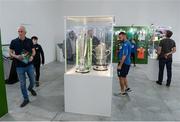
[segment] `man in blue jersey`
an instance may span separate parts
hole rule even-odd
[[[126,77],[128,74],[130,68],[131,62],[131,44],[127,38],[126,33],[122,32],[120,32],[119,35],[119,39],[122,43],[120,47],[119,58],[120,60],[117,67],[117,76],[118,74],[121,90],[120,95],[124,96],[129,94],[126,92],[129,92],[132,90],[128,87],[128,82]]]

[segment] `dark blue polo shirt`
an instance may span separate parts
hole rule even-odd
[[[137,48],[137,47],[135,43],[131,42],[131,53],[134,53],[135,55]]]
[[[27,52],[32,53],[32,49],[34,48],[33,45],[33,43],[31,39],[27,38],[26,37],[24,41],[23,39],[23,41],[18,38],[17,38],[13,40],[12,40],[10,45],[10,49],[14,50],[16,55],[21,55],[22,51],[26,51]],[[15,59],[16,67],[25,67],[31,64],[33,63],[31,62],[30,62],[26,64],[24,62],[20,61],[17,59]]]

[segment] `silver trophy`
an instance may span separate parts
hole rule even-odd
[[[97,47],[96,47],[94,51],[96,53],[92,55],[94,55],[96,59],[96,63],[93,68],[95,70],[100,71],[104,71],[108,70],[107,65],[108,65],[107,62],[107,57],[110,53],[110,50],[106,50],[106,46],[105,43],[101,42],[100,43]]]

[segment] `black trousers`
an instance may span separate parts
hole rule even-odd
[[[159,59],[159,71],[158,80],[161,84],[163,80],[163,78],[164,68],[166,64],[167,74],[167,85],[170,85],[172,76],[172,59],[166,59],[162,58],[164,59]]]
[[[136,64],[135,61],[135,53],[131,53],[131,58],[133,62],[134,66]]]
[[[13,59],[10,70],[9,78],[7,79],[6,84],[13,84],[19,81],[18,78],[16,70],[16,66],[15,59]]]
[[[40,64],[34,64],[35,72],[35,77],[37,83],[39,81],[40,73]]]

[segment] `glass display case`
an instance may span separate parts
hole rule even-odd
[[[113,29],[114,17],[110,16],[94,16],[96,17],[88,16],[87,17],[81,16],[69,16],[65,18],[65,38],[66,36],[65,43],[65,69],[64,80],[65,112],[79,113],[84,114],[97,115],[110,116],[111,114],[112,87],[113,75],[112,57],[111,53],[112,45],[112,35]],[[94,96],[96,93],[96,97]]]
[[[2,53],[3,57],[10,58],[9,53],[9,46],[11,45],[7,44],[3,44],[5,45],[2,45]]]
[[[91,70],[102,71],[108,70],[108,65],[112,63],[112,57],[111,53],[112,45],[112,33],[113,29],[114,17],[112,16],[99,16],[95,17],[87,16],[89,17],[83,16],[69,16],[65,17],[65,68],[65,72],[72,70],[77,73],[87,73],[93,71]]]
[[[4,79],[7,81],[9,77],[11,67],[12,61],[9,55],[9,44],[0,45],[2,46],[2,53],[3,59],[4,73]]]

